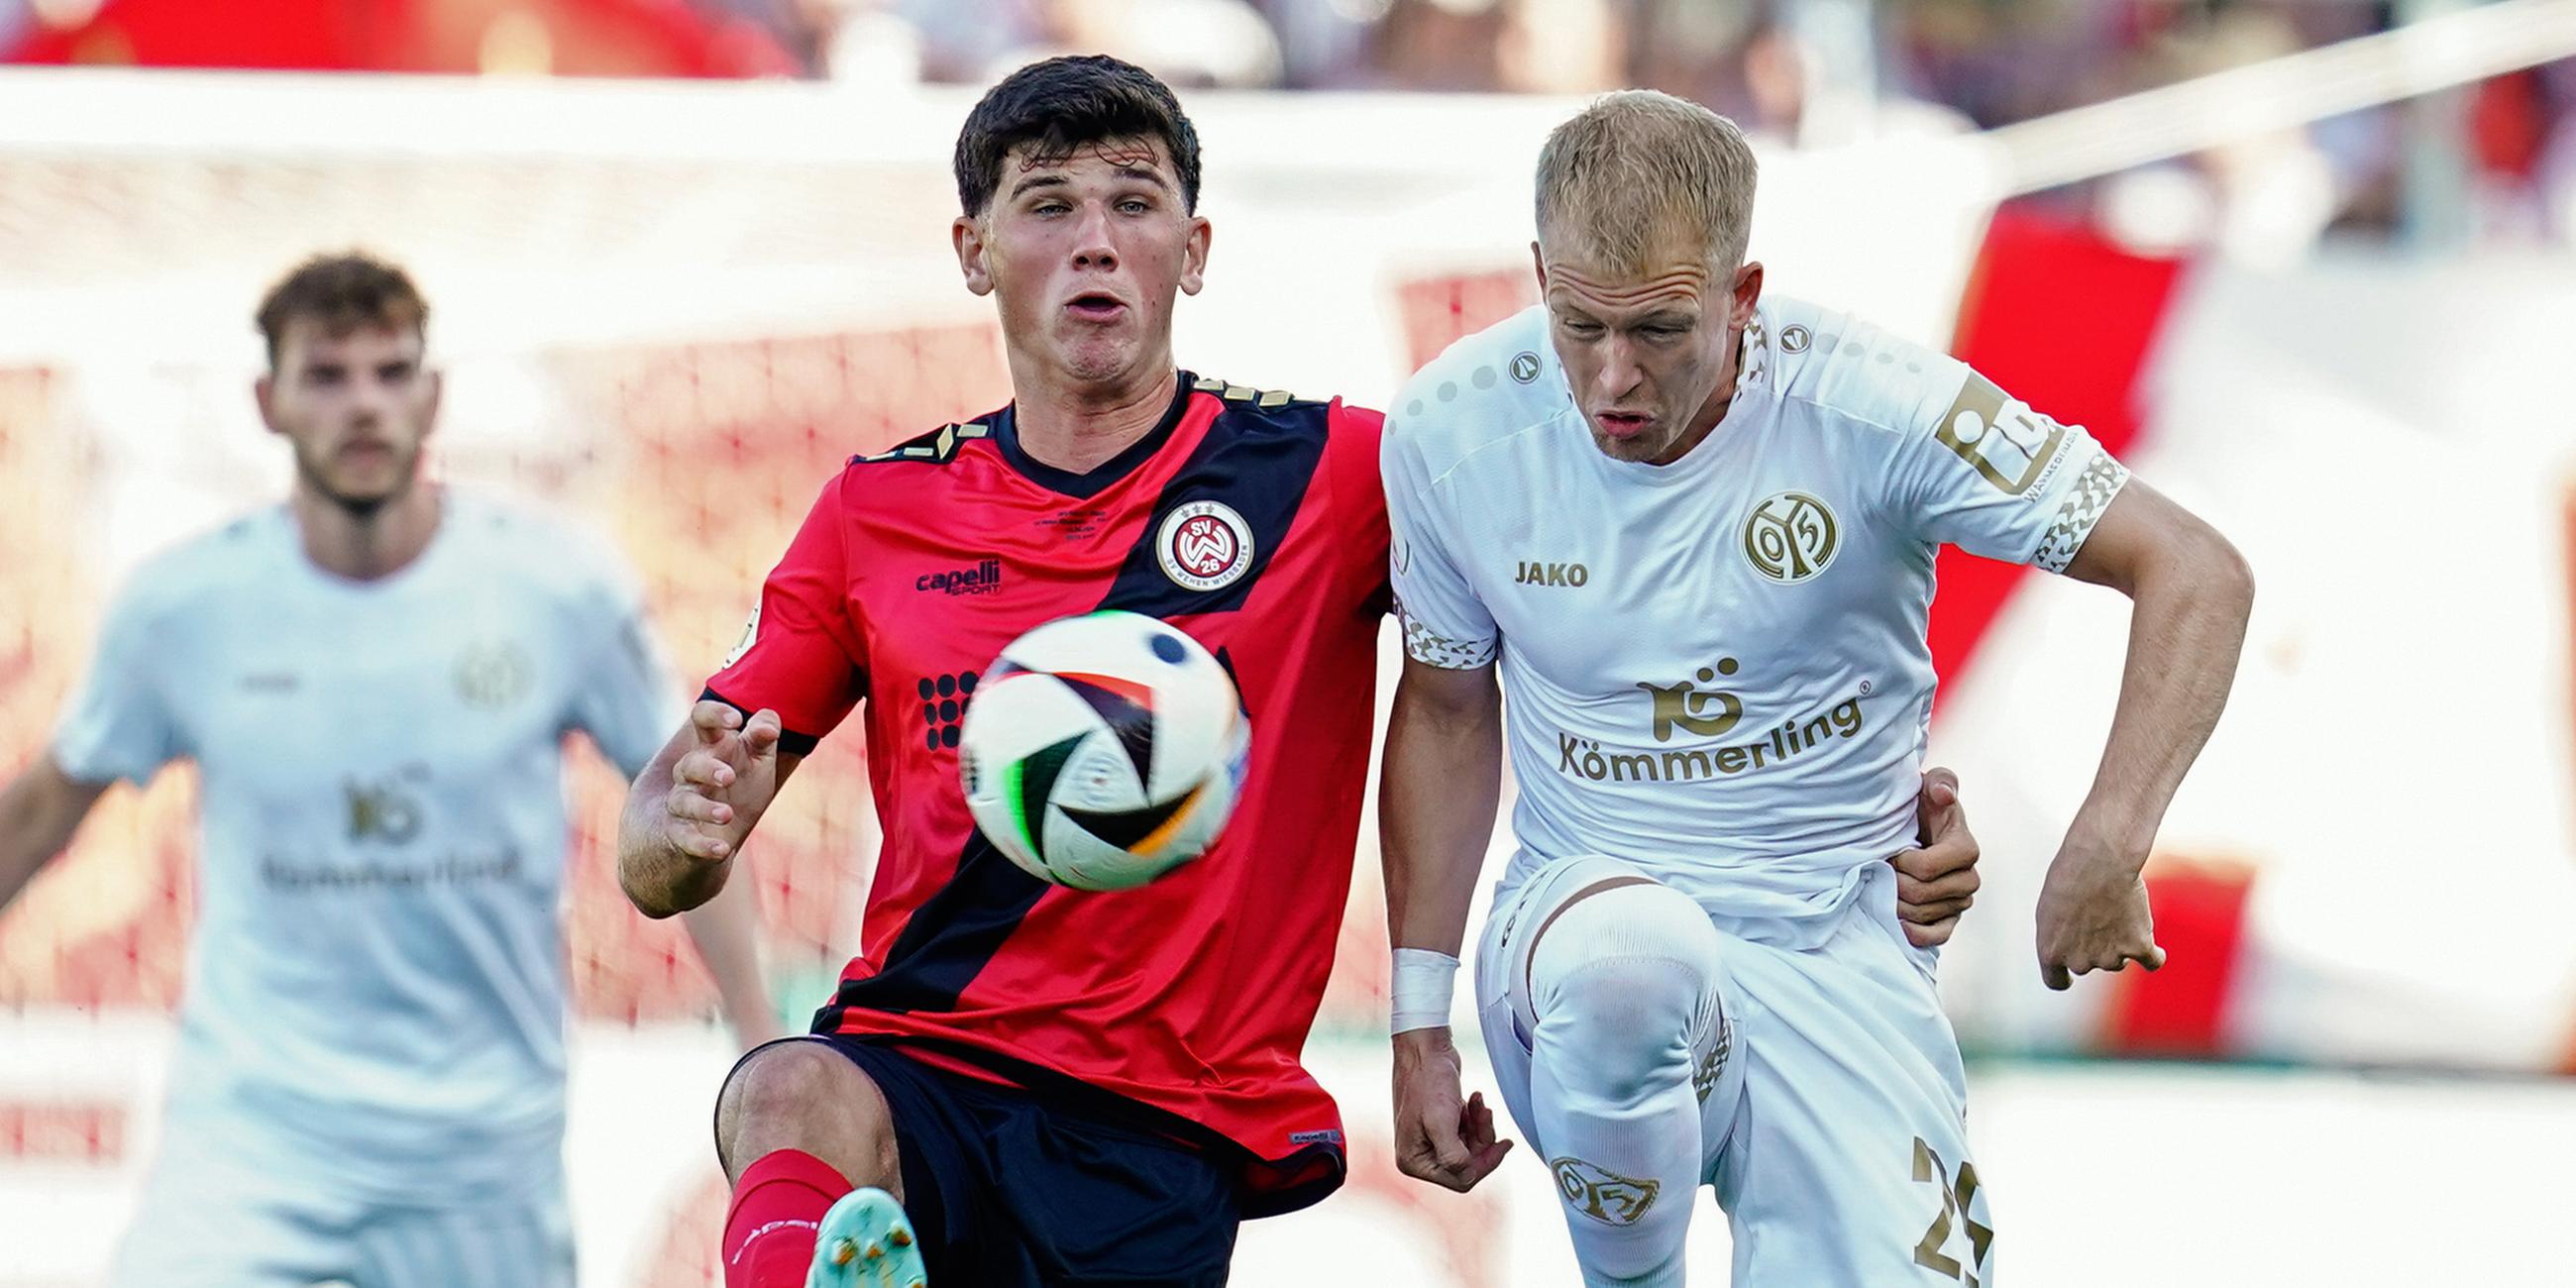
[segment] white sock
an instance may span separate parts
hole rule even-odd
[[[1531,1107],[1586,1283],[1594,1288],[1659,1288],[1684,1284],[1684,1243],[1704,1165],[1733,1106],[1702,1107],[1707,1083],[1722,1030],[1720,940],[1706,913],[1684,895],[1658,884],[1630,884],[1594,893],[1566,906],[1541,932],[1529,962],[1529,996],[1534,1016]]]

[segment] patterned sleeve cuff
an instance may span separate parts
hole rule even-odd
[[[2130,471],[2106,452],[2098,452],[2078,476],[2030,560],[2032,565],[2053,573],[2064,573],[2110,504],[2130,477]]]
[[[1407,613],[1399,601],[1397,611],[1403,627],[1405,652],[1412,660],[1442,669],[1461,670],[1472,669],[1492,663],[1497,653],[1498,639],[1490,637],[1480,640],[1460,640],[1441,635]]]

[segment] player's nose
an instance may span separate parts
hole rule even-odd
[[[396,393],[387,382],[371,379],[362,379],[351,382],[348,405],[351,418],[364,424],[379,421],[390,412],[396,401]]]
[[[1078,269],[1111,270],[1117,266],[1117,253],[1110,236],[1111,228],[1107,210],[1098,206],[1086,207],[1075,230],[1072,264]]]
[[[1613,399],[1623,396],[1636,388],[1640,381],[1641,371],[1634,348],[1623,339],[1612,336],[1604,346],[1602,363],[1596,382],[1600,394]]]

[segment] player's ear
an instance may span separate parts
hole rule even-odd
[[[438,414],[443,401],[444,383],[444,371],[438,368],[430,368],[424,373],[428,382],[427,402],[422,431],[424,436],[436,428]]]
[[[1194,296],[1202,290],[1212,235],[1212,228],[1209,220],[1202,216],[1192,216],[1184,251],[1184,262],[1179,280],[1180,290],[1185,294]]]
[[[282,433],[275,416],[273,400],[275,374],[273,370],[257,377],[254,383],[255,400],[264,426],[272,433]]]
[[[1754,317],[1764,279],[1764,268],[1759,262],[1749,261],[1738,270],[1730,290],[1729,315],[1731,324],[1738,330],[1750,325]]]
[[[1539,241],[1533,240],[1530,244],[1531,258],[1540,296],[1545,297],[1547,281],[1546,261]]]
[[[987,241],[982,221],[975,216],[961,215],[952,224],[952,240],[967,289],[978,297],[992,294],[994,283],[987,261]]]

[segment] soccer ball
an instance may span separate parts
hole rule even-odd
[[[1092,892],[1137,887],[1208,850],[1233,810],[1245,769],[1250,733],[1235,685],[1223,666],[1192,638],[1152,617],[1119,611],[1104,611],[1043,624],[1012,642],[986,672],[964,717],[959,758],[965,797],[979,830],[1021,869],[1049,882]]]

